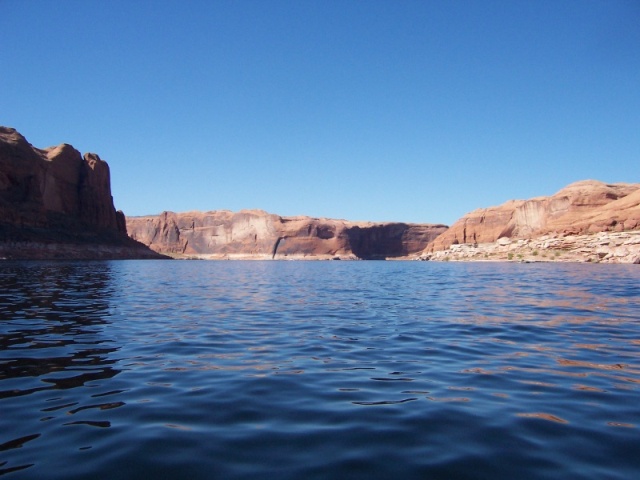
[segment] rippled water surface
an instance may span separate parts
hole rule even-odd
[[[442,479],[585,478],[640,479],[640,267],[632,265],[472,264],[413,262],[191,262],[136,261],[67,263],[11,262],[0,262],[0,473],[7,478],[185,478],[189,480],[219,478],[403,478]]]

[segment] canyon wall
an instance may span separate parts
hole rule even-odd
[[[125,218],[123,213],[115,210],[111,190],[109,166],[96,154],[88,153],[83,156],[68,143],[44,149],[35,148],[14,129],[0,126],[0,258],[161,258],[163,254],[184,258],[301,258],[372,259],[399,258],[419,255],[422,259],[486,258],[492,256],[519,256],[523,259],[542,248],[555,248],[554,257],[559,257],[558,251],[574,252],[562,258],[582,258],[592,261],[635,262],[640,256],[638,237],[626,233],[640,231],[640,184],[619,183],[611,184],[590,180],[573,183],[552,196],[510,201],[498,206],[475,210],[465,215],[453,225],[359,222],[302,216],[283,217],[258,210],[167,213],[151,216]],[[600,234],[595,240],[588,235]]]
[[[345,220],[321,219],[303,216],[283,217],[258,210],[244,210],[239,212],[222,211],[177,213],[164,211],[161,215],[127,218],[127,228],[131,237],[158,252],[180,257],[211,258],[331,258],[376,259],[400,257],[420,252],[433,240],[448,228],[443,225],[392,223],[350,222]]]
[[[115,210],[111,193],[109,165],[93,153],[83,155],[67,143],[44,149],[34,148],[17,130],[0,126],[0,258],[122,258],[159,257],[156,253],[133,241],[126,235],[126,224],[124,214]]]
[[[528,200],[513,200],[498,206],[475,210],[465,215],[431,243],[426,249],[426,253],[444,250],[459,244],[481,244],[495,242],[500,238],[519,239],[530,239],[545,236],[562,236],[591,234],[599,232],[619,232],[640,229],[640,184],[630,184],[624,183],[608,184],[592,180],[574,182],[550,197],[539,197]]]

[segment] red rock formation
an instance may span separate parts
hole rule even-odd
[[[174,213],[166,211],[157,216],[127,217],[127,228],[132,238],[141,242],[158,252],[171,254],[220,257],[229,256],[233,258],[242,257],[265,258],[299,257],[322,258],[380,258],[404,256],[422,251],[430,241],[446,229],[444,225],[420,225],[397,223],[383,223],[379,224],[328,219],[319,219],[302,216],[292,217],[282,217],[259,210],[246,210],[235,213],[226,211]]]
[[[139,244],[133,242],[126,236],[126,224],[122,212],[116,212],[111,194],[109,166],[95,154],[87,154],[83,157],[72,146],[65,144],[43,150],[35,148],[20,134],[12,128],[0,127],[0,257],[19,258],[47,258],[47,255],[58,256],[52,245],[67,245],[68,258],[93,258],[88,247],[101,245],[106,248],[92,250],[99,253],[96,258],[146,257],[157,256]]]
[[[84,159],[80,173],[78,198],[79,212],[80,218],[88,223],[96,225],[102,228],[114,229],[126,234],[126,224],[119,223],[113,202],[110,185],[110,172],[108,164],[100,159],[97,154],[90,153],[86,153],[83,158]]]
[[[476,210],[465,215],[429,245],[427,252],[443,250],[455,244],[484,243],[494,242],[502,237],[515,238],[535,238],[546,234],[565,235],[640,229],[640,184],[606,184],[598,181],[588,180],[571,184],[550,197],[540,197],[528,200],[512,200],[499,206]]]
[[[18,217],[23,225],[46,226],[53,222],[57,222],[56,214],[62,214],[89,226],[119,231],[110,188],[110,174],[108,165],[95,154],[86,154],[84,158],[72,146],[65,144],[43,150],[32,147],[23,136],[13,129],[0,126],[0,206],[5,221]]]

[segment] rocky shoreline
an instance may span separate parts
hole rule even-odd
[[[273,256],[268,254],[245,254],[239,253],[217,254],[187,254],[171,253],[166,255],[177,260],[202,260],[225,261],[231,260],[246,261],[357,261],[362,259],[352,254],[346,255],[305,254],[285,254]],[[394,257],[390,257],[383,260],[392,260],[397,259]],[[408,257],[399,258],[401,260]]]
[[[142,246],[118,245],[113,245],[101,243],[83,244],[75,243],[55,243],[11,241],[7,242],[0,242],[0,260],[108,260],[143,259],[161,259],[166,258]]]
[[[593,234],[559,236],[561,235],[544,235],[538,238],[530,239],[510,239],[504,236],[495,242],[475,244],[455,244],[446,249],[419,255],[415,260],[444,261],[510,261],[533,262],[564,262],[617,263],[640,264],[640,230],[621,232],[601,232]]]

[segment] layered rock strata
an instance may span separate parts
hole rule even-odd
[[[465,215],[427,247],[427,253],[446,249],[455,244],[477,244],[494,242],[501,238],[523,239],[540,237],[544,235],[579,235],[600,232],[634,230],[640,228],[640,184],[607,184],[597,181],[590,180],[573,183],[551,196],[534,198],[529,200],[513,200],[498,206],[475,210]]]
[[[164,211],[161,215],[127,218],[127,228],[131,237],[158,252],[178,257],[207,258],[214,259],[225,258],[280,259],[284,258],[333,259],[380,259],[406,256],[420,252],[448,227],[441,225],[393,223],[352,222],[341,220],[312,218],[303,216],[283,217],[258,210],[244,210],[239,212],[221,211],[176,213]]]
[[[13,128],[0,127],[0,258],[158,258],[157,254],[129,238],[126,233],[126,224],[124,214],[115,210],[111,193],[109,165],[96,154],[88,153],[83,156],[68,143],[44,149],[35,148]]]

